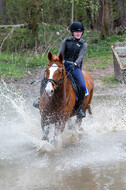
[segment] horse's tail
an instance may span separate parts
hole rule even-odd
[[[90,92],[90,97],[89,102],[87,107],[89,114],[92,114],[91,106],[90,105],[93,95],[94,84],[93,87]]]

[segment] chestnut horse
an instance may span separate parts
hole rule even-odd
[[[52,55],[49,51],[48,55],[49,63],[46,70],[46,74],[47,84],[45,90],[41,96],[39,108],[41,116],[41,124],[43,132],[43,140],[50,140],[48,139],[49,129],[49,124],[54,124],[55,126],[55,132],[54,139],[58,132],[62,132],[68,119],[76,114],[72,112],[74,108],[76,101],[76,96],[73,87],[69,78],[65,71],[65,67],[63,63],[63,55],[61,54],[57,57],[56,55]],[[89,92],[89,95],[84,99],[83,106],[84,111],[89,110],[89,113],[91,113],[90,109],[90,105],[93,94],[94,84],[93,85],[93,80],[89,73],[85,71],[82,71],[85,79],[85,82]]]

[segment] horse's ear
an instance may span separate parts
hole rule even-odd
[[[48,54],[48,58],[51,62],[52,58],[52,53],[50,51]]]
[[[62,63],[64,59],[64,58],[61,52],[59,55],[59,61]]]

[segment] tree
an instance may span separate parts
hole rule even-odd
[[[26,22],[28,26],[28,28],[30,32],[31,34],[32,32],[32,36],[31,36],[34,40],[34,44],[37,49],[38,45],[38,25],[41,19],[40,20],[41,15],[40,17],[41,9],[41,5],[40,0],[28,0],[26,1],[24,0],[24,10],[25,8],[24,13],[25,13],[24,15],[24,19]]]
[[[110,11],[110,0],[101,0],[102,12],[102,16],[101,31],[101,38],[105,38],[105,37],[109,36],[109,25]]]
[[[72,11],[71,15],[72,19],[71,17],[71,23],[73,23],[74,19],[74,0],[72,3],[72,9],[71,13]]]
[[[97,29],[100,31],[101,30],[102,22],[102,0],[99,0],[99,4],[98,13],[97,25]]]
[[[90,1],[88,0],[86,0],[86,8],[85,6],[86,10],[87,18],[90,22],[90,27],[93,31],[94,28],[92,18],[92,13],[90,5]]]
[[[8,24],[8,21],[6,7],[6,0],[0,0],[0,9],[2,18],[1,21],[2,24]]]
[[[118,7],[120,20],[121,24],[122,27],[125,28],[126,28],[126,20],[124,8],[124,0],[117,0]]]

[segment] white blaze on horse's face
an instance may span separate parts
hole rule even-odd
[[[53,95],[54,91],[54,89],[51,82],[49,80],[45,89],[46,94],[50,97]],[[53,79],[53,76],[55,72],[58,68],[59,67],[55,64],[53,64],[49,69],[50,72],[48,80],[49,79]]]

